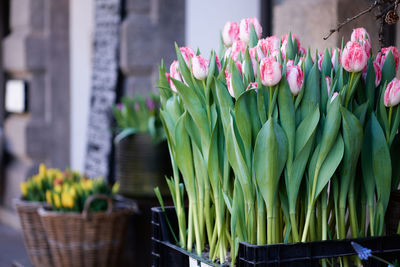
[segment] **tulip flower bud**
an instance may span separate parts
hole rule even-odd
[[[272,56],[268,56],[270,57],[266,57],[261,60],[260,69],[261,81],[263,85],[268,86],[273,86],[277,84],[278,84],[281,79],[282,75],[281,71],[281,67],[280,63],[276,61],[276,59]]]
[[[258,40],[257,48],[260,50],[257,50],[262,52],[264,56],[267,56],[269,51],[269,55],[270,54],[274,51],[279,49],[280,41],[278,37],[274,35],[263,39]]]
[[[225,70],[226,81],[228,90],[231,96],[234,97],[234,93],[232,83],[232,76],[228,68],[229,64],[228,64]],[[242,75],[242,65],[239,61],[235,61],[235,63],[241,75]]]
[[[399,53],[396,47],[390,46],[391,47],[383,48],[382,48],[381,52],[378,53],[375,60],[382,70],[383,66],[383,65],[390,50],[391,51],[395,62],[395,64],[396,71],[398,70],[399,60]]]
[[[215,54],[215,58],[217,67],[219,72],[221,71],[221,63],[217,54]]]
[[[260,23],[257,18],[253,17],[255,18],[251,18],[243,19],[241,20],[240,25],[239,36],[242,41],[246,44],[248,44],[250,40],[250,37],[251,25],[253,25],[258,39],[260,39],[262,34],[262,27]]]
[[[201,56],[194,56],[192,59],[191,64],[192,62],[192,71],[195,78],[199,80],[205,80],[208,74],[208,68],[209,62]]]
[[[370,37],[368,33],[365,29],[365,28],[360,27],[360,28],[353,29],[353,31],[351,35],[351,41],[354,42],[359,42],[362,44],[367,55],[369,58],[371,49]]]
[[[375,86],[378,87],[381,81],[382,75],[382,70],[379,65],[375,62],[373,62],[374,69],[375,73]]]
[[[319,57],[317,62],[319,70],[321,71],[323,58],[325,56],[323,55],[325,54],[319,53]]]
[[[356,42],[358,40],[370,40],[370,37],[368,33],[365,28],[360,27],[360,28],[353,29],[351,36],[351,41]]]
[[[361,43],[349,41],[344,49],[342,53],[342,58],[341,62],[344,69],[349,72],[361,72],[367,63],[368,58],[366,53]]]
[[[179,48],[182,55],[187,65],[188,67],[189,65],[189,58],[193,58],[195,55],[194,51],[189,47],[181,47]]]
[[[239,40],[238,40],[234,42],[232,46],[231,51],[230,57],[235,60],[237,60],[238,57],[241,52],[242,56],[245,54],[246,46],[246,45],[243,41]]]
[[[306,55],[306,49],[303,47],[301,45],[298,51],[300,56],[302,56]]]
[[[392,107],[398,105],[400,102],[400,80],[399,80],[396,78],[394,78],[386,87],[384,97],[384,105],[387,107]]]
[[[249,84],[246,90],[246,91],[252,89],[254,89],[258,87],[257,84],[257,82],[253,82]]]
[[[338,92],[334,92],[330,101],[330,103],[332,103],[338,95]]]
[[[330,94],[331,84],[331,78],[328,76],[325,77],[326,82],[328,95]]]
[[[172,91],[177,92],[177,90],[173,82],[170,78],[176,79],[177,80],[182,81],[180,74],[178,70],[179,66],[179,62],[176,60],[171,64],[170,69],[170,73],[167,73],[166,75],[170,86],[172,90]]]
[[[301,89],[303,82],[303,73],[300,67],[296,65],[294,66],[293,67],[293,63],[291,63],[287,65],[286,74],[286,78],[288,82],[290,89],[290,90],[295,97],[299,92]]]
[[[231,47],[234,42],[239,39],[239,24],[236,22],[232,22],[228,21],[225,25],[222,32],[222,36],[223,42],[226,47]]]

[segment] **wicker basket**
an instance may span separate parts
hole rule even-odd
[[[31,202],[18,199],[14,199],[14,204],[18,213],[20,220],[24,238],[25,245],[28,252],[30,258],[34,266],[38,267],[42,267],[53,266],[53,260],[52,262],[51,252],[47,240],[46,235],[39,216],[37,211],[39,207],[47,206],[47,203],[41,202]]]
[[[78,267],[83,266],[87,267],[96,266],[100,267],[105,266],[117,266],[125,239],[124,240],[129,217],[132,211],[128,209],[113,210],[113,205],[111,199],[104,195],[93,195],[86,200],[83,213],[64,212],[55,212],[41,207],[38,212],[46,232],[50,248],[53,256],[54,266],[67,267],[73,266]],[[91,202],[96,199],[105,199],[108,203],[108,210],[104,212],[88,213]]]

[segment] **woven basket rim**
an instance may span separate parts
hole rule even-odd
[[[83,213],[84,212],[63,212],[50,210],[50,208],[41,207],[38,209],[38,213],[40,217],[63,217],[76,218],[80,218],[84,219],[86,218]],[[107,213],[106,211],[88,213],[88,217],[111,217],[122,214],[129,214],[133,213],[133,211],[127,208],[122,208],[120,209],[114,209],[111,213]]]
[[[36,207],[38,208],[43,206],[50,207],[50,206],[47,202],[43,201],[44,202],[35,201],[31,201],[25,200],[21,197],[17,198],[14,198],[12,202],[13,202],[14,207],[23,206],[27,207],[26,206],[34,208]]]

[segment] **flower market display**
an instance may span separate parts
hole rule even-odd
[[[58,169],[47,169],[44,164],[40,164],[39,169],[39,173],[28,179],[27,181],[20,184],[23,199],[27,201],[47,202],[55,211],[61,211],[82,212],[86,201],[88,197],[94,194],[104,194],[112,197],[112,194],[118,193],[119,188],[119,184],[115,183],[112,189],[108,186],[103,178],[91,179],[84,177],[78,172],[69,170],[62,171]],[[105,211],[107,208],[106,202],[101,201],[91,207],[91,211]]]
[[[377,55],[372,55],[370,35],[362,28],[354,29],[350,40],[339,48],[328,48],[321,52],[303,48],[298,37],[290,33],[281,37],[273,36],[261,39],[262,29],[256,17],[224,24],[221,39],[221,49],[218,55],[214,52],[208,57],[187,47],[176,47],[177,59],[167,68],[162,62],[159,71],[158,88],[160,89],[161,115],[169,146],[174,176],[167,179],[175,207],[179,229],[175,241],[182,248],[217,262],[235,264],[240,240],[258,245],[281,243],[292,243],[385,235],[385,214],[391,192],[399,187],[400,166],[394,162],[400,155],[396,146],[400,141],[398,131],[400,120],[400,82],[395,76],[399,62],[399,53],[395,47],[382,48]],[[358,258],[342,258],[342,262],[346,267],[351,259],[360,263]],[[189,206],[185,210],[185,198]],[[323,259],[322,265],[329,264]]]

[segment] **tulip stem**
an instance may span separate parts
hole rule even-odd
[[[388,126],[389,126],[386,133],[386,140],[388,143],[390,136],[391,129],[390,131],[391,125],[392,115],[393,111],[393,107],[391,106],[390,105],[389,111],[388,122]]]
[[[269,102],[268,113],[268,117],[271,118],[272,116],[272,105],[273,91],[273,87],[269,87]]]

